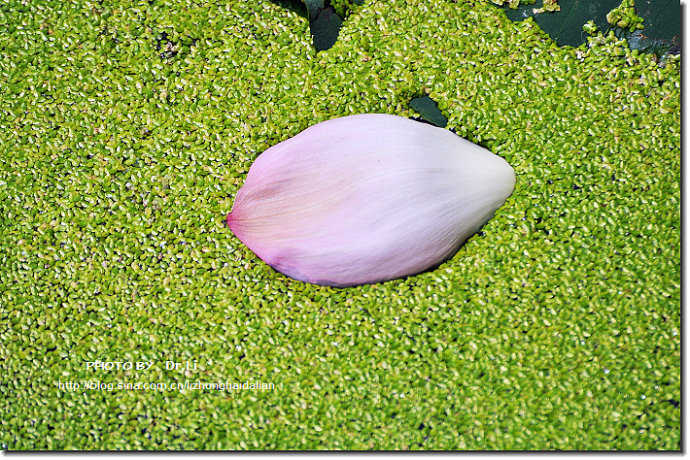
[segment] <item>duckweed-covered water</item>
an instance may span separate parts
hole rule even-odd
[[[516,23],[488,1],[380,1],[351,6],[333,48],[316,53],[304,15],[271,2],[104,1],[10,1],[0,7],[0,336],[0,394],[4,402],[0,423],[0,443],[9,450],[44,449],[455,449],[680,450],[680,57],[670,55],[661,67],[655,56],[630,50],[625,41],[598,32],[577,48],[558,46],[531,18]],[[320,287],[294,281],[270,269],[233,236],[223,222],[251,164],[263,150],[325,119],[371,111],[419,118],[408,102],[425,94],[436,102],[450,129],[504,157],[517,171],[517,188],[504,207],[454,258],[433,271],[406,279],[348,289]]]

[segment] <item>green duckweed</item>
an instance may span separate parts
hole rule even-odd
[[[308,19],[278,2],[104,1],[10,1],[0,8],[0,328],[1,448],[12,450],[266,449],[541,450],[680,450],[680,57],[671,56],[660,64],[654,56],[631,51],[625,42],[596,31],[578,48],[556,46],[532,19],[514,23],[489,1],[376,1],[350,8],[334,47],[317,53],[311,43]],[[501,155],[516,169],[517,189],[497,215],[448,262],[419,276],[345,290],[294,282],[269,268],[233,236],[223,222],[253,160],[265,149],[321,121],[354,113],[379,112],[418,117],[409,100],[422,94],[434,99],[452,131]],[[136,390],[133,385],[187,382],[270,382],[272,390]],[[166,361],[197,365],[194,370],[167,370]],[[87,366],[96,362],[133,364],[107,370]],[[68,389],[74,383],[91,382],[96,389]]]

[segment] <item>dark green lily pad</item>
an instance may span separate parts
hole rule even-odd
[[[560,46],[578,46],[586,41],[587,34],[582,30],[583,25],[591,19],[603,33],[612,31],[620,38],[627,38],[631,48],[660,55],[670,52],[675,54],[679,53],[681,24],[681,14],[679,2],[664,0],[636,0],[637,14],[644,19],[644,30],[632,32],[610,25],[605,17],[609,12],[620,5],[621,0],[600,0],[593,2],[582,0],[559,0],[560,12],[535,14],[534,10],[539,8],[543,2],[532,5],[522,5],[516,9],[504,8],[507,16],[514,21],[521,21],[532,16],[539,26]]]
[[[314,45],[318,51],[329,49],[334,45],[337,39],[343,21],[328,0],[304,0],[309,14],[310,28]]]
[[[364,0],[354,0],[334,2],[330,0],[271,0],[272,2],[280,5],[287,9],[297,12],[309,19],[310,28],[310,32],[313,38],[313,43],[317,51],[327,50],[333,46],[337,40],[340,29],[343,23],[343,19],[352,4],[357,5],[362,5]]]
[[[409,104],[410,108],[418,112],[421,116],[421,121],[427,122],[439,127],[445,127],[447,124],[447,119],[439,109],[436,102],[428,96],[423,96],[412,99]]]

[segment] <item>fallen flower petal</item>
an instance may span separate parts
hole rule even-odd
[[[329,120],[313,126],[295,136],[268,149],[260,155],[251,167],[244,185],[237,194],[232,212],[227,217],[227,224],[237,237],[264,261],[277,270],[293,278],[310,283],[343,287],[383,281],[419,273],[443,262],[455,254],[464,241],[484,224],[512,193],[515,183],[514,171],[505,160],[447,130],[397,116],[380,114],[363,114]]]

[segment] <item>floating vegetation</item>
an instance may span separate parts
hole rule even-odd
[[[184,0],[61,2],[8,0],[0,8],[0,325],[1,446],[8,449],[193,449],[680,450],[681,137],[680,57],[670,54],[662,61],[632,48],[597,19],[592,35],[576,26],[586,43],[561,48],[536,22],[566,13],[568,2],[560,0],[561,11],[515,22],[489,1],[370,1],[348,12],[332,48],[316,52],[304,12],[268,2],[203,3]],[[516,170],[516,189],[496,215],[447,262],[418,276],[344,289],[304,284],[274,271],[232,235],[224,220],[255,159],[265,150],[322,121],[366,112],[419,118],[409,100],[427,94],[447,119],[446,128],[504,158]],[[60,383],[172,383],[189,382],[273,382],[273,391],[140,391],[70,390]],[[148,369],[93,370],[85,362],[153,362]],[[198,363],[194,372],[165,369],[167,361]],[[654,23],[639,0],[635,6],[648,34]]]

